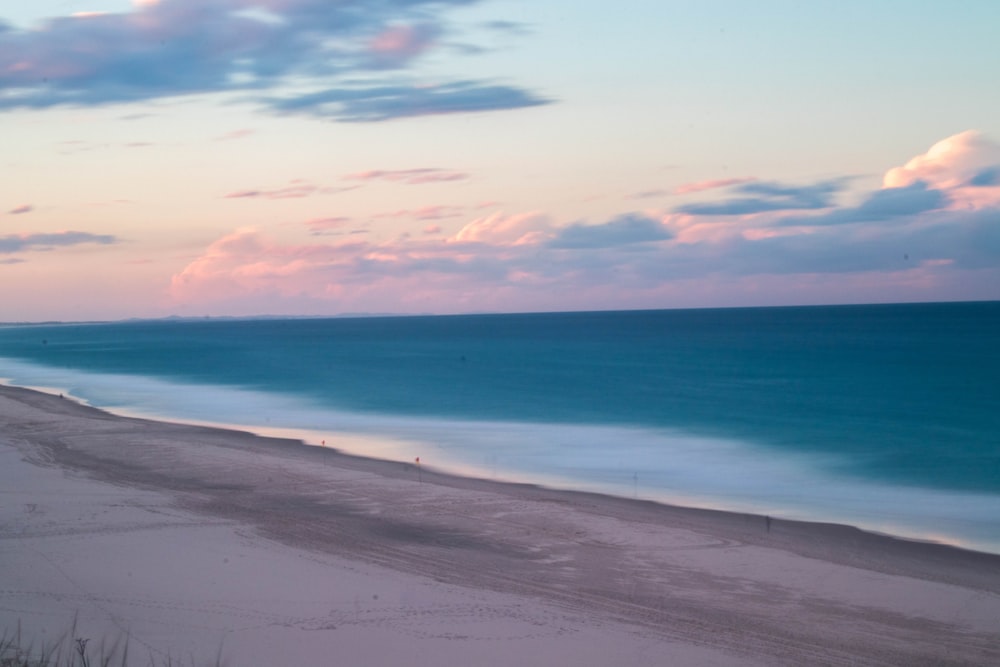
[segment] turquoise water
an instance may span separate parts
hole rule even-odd
[[[0,327],[0,376],[14,383],[63,390],[98,406],[162,417],[311,432],[309,437],[362,453],[403,458],[414,455],[445,468],[635,495],[855,523],[876,529],[946,539],[998,551],[1000,546],[1000,302],[976,303],[339,319],[150,321]]]

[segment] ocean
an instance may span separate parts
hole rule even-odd
[[[12,325],[0,327],[0,377],[7,383],[64,393],[95,406],[126,414],[239,427],[266,434],[289,435],[358,454],[408,461],[465,474],[784,517],[849,523],[872,530],[1000,552],[1000,302],[403,317],[162,320],[83,324]]]

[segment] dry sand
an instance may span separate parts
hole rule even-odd
[[[405,464],[346,456],[335,451],[230,431],[117,417],[56,396],[0,386],[0,628],[52,642],[77,617],[77,635],[99,639],[127,633],[136,663],[212,664],[220,650],[228,665],[1000,665],[1000,556],[870,534],[847,526],[797,522],[451,476]]]

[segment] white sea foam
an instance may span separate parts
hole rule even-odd
[[[837,475],[838,461],[832,457],[786,452],[760,444],[702,436],[673,430],[610,426],[462,420],[341,411],[299,397],[231,387],[171,382],[149,377],[83,372],[0,358],[3,377],[12,384],[67,394],[91,405],[123,414],[178,421],[239,427],[264,434],[297,437],[312,445],[324,444],[357,454],[411,462],[418,455],[423,464],[453,472],[701,506],[757,512],[786,517],[850,523],[874,530],[921,538],[930,538],[1000,552],[1000,496],[897,486]]]

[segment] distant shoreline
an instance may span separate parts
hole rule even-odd
[[[354,312],[315,315],[301,314],[212,315],[170,315],[150,317],[131,317],[107,320],[64,320],[0,322],[0,327],[11,326],[47,326],[140,323],[153,322],[204,322],[333,319],[371,319],[400,318],[508,316],[530,315],[644,312],[679,311],[754,310],[827,308],[863,308],[868,307],[965,305],[970,304],[1000,304],[1000,299],[975,299],[971,300],[932,301],[895,301],[860,303],[774,304],[705,306],[694,306],[670,308],[612,309],[551,311],[547,310],[499,312],[490,311],[401,313],[397,312],[372,313]]]

